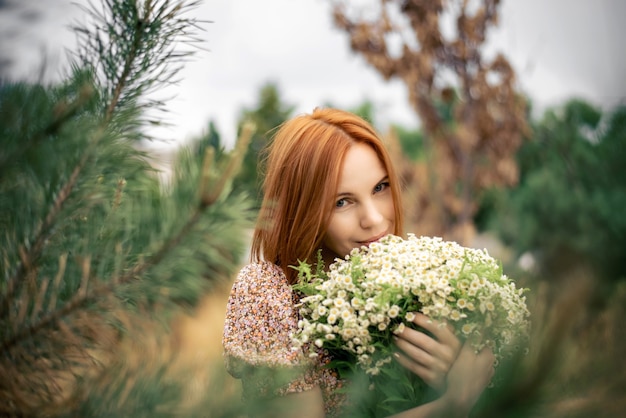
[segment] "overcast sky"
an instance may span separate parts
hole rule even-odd
[[[376,104],[380,125],[393,122],[416,127],[419,122],[408,106],[405,89],[400,82],[385,83],[362,59],[350,52],[347,36],[332,27],[330,8],[328,0],[204,0],[196,12],[199,19],[210,20],[203,34],[206,51],[199,51],[181,74],[182,81],[169,93],[178,95],[170,104],[167,120],[174,125],[166,130],[156,131],[156,135],[175,144],[201,132],[211,119],[215,121],[224,141],[231,142],[234,138],[237,119],[242,108],[254,106],[260,86],[269,81],[277,82],[285,102],[295,105],[298,113],[311,111],[314,107],[329,102],[342,107],[354,107],[367,98]],[[626,101],[626,31],[623,21],[626,16],[626,0],[503,0],[501,8],[500,27],[490,35],[493,48],[503,52],[517,70],[521,90],[530,96],[538,108],[559,104],[569,97],[578,96],[604,106]],[[66,26],[73,19],[80,19],[79,9],[68,0],[0,0],[0,71],[12,78],[38,78],[42,57],[46,56],[46,77],[57,77],[66,62],[64,48],[73,46],[74,36]],[[10,7],[21,2],[20,7]]]

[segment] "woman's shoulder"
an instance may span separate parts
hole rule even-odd
[[[233,285],[234,290],[245,289],[245,293],[260,291],[264,291],[277,290],[281,289],[288,292],[291,290],[284,271],[276,264],[266,261],[261,261],[248,264],[241,268],[237,276]]]
[[[262,260],[262,261],[253,262],[245,265],[241,268],[239,272],[238,279],[244,279],[267,278],[271,279],[275,278],[279,279],[286,276],[283,271],[277,264],[271,262]]]
[[[229,304],[233,304],[237,305],[248,304],[260,305],[263,311],[270,309],[270,304],[277,304],[281,306],[281,311],[288,311],[293,308],[292,304],[296,303],[294,291],[282,269],[274,263],[263,261],[248,264],[242,267],[232,286],[229,300]],[[289,311],[284,314],[291,314]]]

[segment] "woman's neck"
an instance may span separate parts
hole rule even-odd
[[[340,258],[337,254],[332,251],[325,246],[322,246],[321,250],[322,252],[322,259],[324,263],[324,268],[327,272],[329,267],[332,263],[334,263],[337,258]]]

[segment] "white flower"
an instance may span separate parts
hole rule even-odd
[[[468,335],[474,330],[475,326],[475,324],[467,323],[462,326],[461,330],[463,334]]]
[[[397,327],[393,332],[395,333],[393,334],[399,334],[403,332],[406,327],[404,324],[405,323],[400,323]]]
[[[344,328],[342,336],[344,340],[351,340],[355,335],[355,333],[353,329],[349,328],[345,329]]]
[[[454,321],[457,321],[464,317],[466,315],[462,315],[458,310],[454,309],[453,309],[448,317]]]
[[[341,317],[344,321],[345,322],[349,321],[353,316],[351,311],[347,309],[344,309],[341,313]]]
[[[394,305],[390,307],[391,308],[387,311],[387,315],[391,318],[396,318],[400,312],[400,307],[396,305]]]
[[[370,374],[377,373],[391,358],[392,345],[389,340],[394,333],[401,333],[409,322],[415,320],[415,312],[419,311],[437,321],[452,323],[462,339],[469,338],[476,350],[488,345],[492,347],[497,360],[528,334],[529,316],[523,289],[517,289],[514,283],[504,275],[498,262],[488,255],[486,251],[463,247],[456,243],[436,237],[417,237],[409,233],[406,240],[391,234],[368,246],[355,249],[343,259],[338,259],[324,272],[295,286],[304,295],[298,306],[302,320],[298,322],[298,331],[293,335],[294,347],[307,347],[307,341],[314,341],[313,346],[330,350],[339,350],[352,353],[357,364]]]
[[[357,297],[353,297],[351,300],[351,306],[356,309],[360,309],[359,308],[364,306],[363,300]]]

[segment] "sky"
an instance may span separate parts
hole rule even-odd
[[[393,122],[409,127],[419,126],[419,120],[408,105],[406,90],[400,81],[386,82],[358,56],[350,51],[347,36],[332,26],[330,0],[204,0],[194,11],[194,17],[211,22],[203,25],[203,47],[181,71],[179,84],[160,93],[166,96],[176,96],[168,103],[168,113],[162,116],[171,126],[152,132],[163,141],[154,146],[176,146],[201,133],[212,119],[226,144],[234,141],[237,121],[243,108],[254,108],[261,85],[269,82],[277,83],[283,101],[295,106],[295,113],[302,113],[329,102],[339,107],[354,107],[368,99],[375,103],[379,128]],[[570,97],[580,97],[606,108],[626,101],[626,49],[623,45],[626,29],[622,22],[626,14],[626,0],[502,0],[499,27],[489,33],[489,50],[503,52],[517,71],[520,90],[531,98],[537,111],[560,104]],[[81,18],[80,9],[69,0],[0,0],[0,71],[11,79],[37,79],[45,66],[44,77],[52,80],[61,75],[67,62],[66,49],[74,46],[74,36],[66,25]],[[366,7],[369,0],[350,0]],[[76,4],[86,4],[87,0],[75,0]]]

